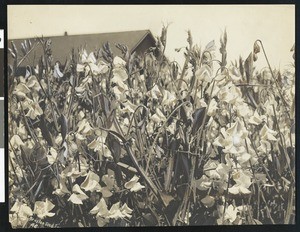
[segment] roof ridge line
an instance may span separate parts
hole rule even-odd
[[[102,34],[112,34],[121,33],[138,32],[143,32],[141,31],[147,32],[146,34],[150,33],[152,32],[148,29],[144,29],[146,30],[138,30],[122,31],[107,32],[97,33],[80,34],[66,35],[62,35],[46,36],[42,36],[44,35],[31,37],[24,38],[26,37],[20,38],[7,39],[9,40],[7,41],[20,40],[31,39],[40,38],[42,37],[45,38],[64,37],[79,36],[99,35]]]

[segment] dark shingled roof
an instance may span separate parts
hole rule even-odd
[[[127,45],[131,53],[135,51],[141,43],[147,40],[150,46],[154,46],[155,42],[155,39],[150,31],[151,30],[142,30],[138,31],[129,31],[121,32],[105,33],[95,34],[75,35],[53,36],[44,38],[50,38],[52,42],[52,47],[53,62],[58,60],[63,63],[65,62],[66,58],[68,58],[71,52],[72,48],[76,49],[75,51],[81,47],[85,47],[88,53],[100,48],[107,42],[109,42],[111,49],[115,55],[121,56],[121,51],[115,46],[117,43]],[[42,50],[40,44],[32,53],[27,60],[22,63],[22,66],[31,65],[35,56],[35,65],[42,54]],[[12,39],[8,41],[8,47],[12,47],[10,41],[14,42],[20,51],[22,41],[23,43],[25,39]],[[8,63],[11,63],[12,61],[11,55],[8,52]],[[31,41],[35,41],[32,38]],[[21,51],[18,52],[21,53]]]

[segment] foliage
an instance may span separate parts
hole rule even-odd
[[[72,52],[62,71],[59,63],[53,64],[50,41],[39,38],[33,46],[43,46],[44,53],[35,69],[23,76],[15,76],[15,72],[32,50],[25,47],[25,51],[20,60],[15,46],[10,50],[15,60],[11,67],[9,90],[9,177],[10,221],[13,227],[31,227],[31,218],[38,218],[50,223],[59,221],[59,226],[89,227],[97,226],[204,225],[225,225],[294,223],[295,203],[295,168],[294,91],[295,75],[293,67],[283,73],[270,67],[262,42],[258,40],[254,44],[253,50],[244,62],[242,58],[227,65],[227,35],[225,31],[220,40],[221,61],[215,59],[215,42],[211,42],[203,49],[193,43],[192,35],[189,30],[184,56],[186,60],[182,68],[176,61],[170,62],[165,55],[167,27],[164,27],[155,47],[151,48],[144,54],[131,54],[125,45],[117,45],[124,57],[114,56],[108,43],[99,50],[89,53],[83,48]],[[254,65],[257,58],[266,59],[268,67],[256,72]]]

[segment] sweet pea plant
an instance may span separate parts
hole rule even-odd
[[[254,42],[253,50],[245,61],[241,58],[237,61],[227,65],[227,35],[225,31],[220,40],[221,60],[215,58],[217,51],[213,40],[204,49],[193,43],[192,34],[188,32],[187,47],[176,50],[184,53],[185,63],[181,66],[175,61],[169,61],[165,55],[167,28],[163,27],[161,36],[157,38],[157,44],[142,55],[131,54],[125,45],[117,44],[123,56],[114,56],[108,42],[98,50],[89,53],[83,48],[73,49],[63,71],[58,63],[53,64],[50,40],[39,39],[33,44],[25,40],[20,53],[13,43],[10,50],[15,62],[10,65],[9,92],[9,174],[10,224],[14,227],[40,227],[32,224],[35,219],[57,224],[61,227],[124,226],[220,225],[265,224],[286,224],[295,222],[295,131],[294,127],[295,95],[295,75],[293,65],[282,73],[271,68],[262,42],[258,40]],[[44,53],[35,68],[27,72],[25,76],[16,76],[16,71],[29,54],[37,46],[42,46]],[[265,59],[267,67],[261,70],[255,70],[256,59]]]

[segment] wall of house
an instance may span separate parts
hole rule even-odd
[[[149,35],[146,36],[146,37],[139,45],[135,50],[137,54],[140,54],[138,55],[144,54],[144,53],[148,48],[153,47],[155,46],[155,42],[151,36]]]

